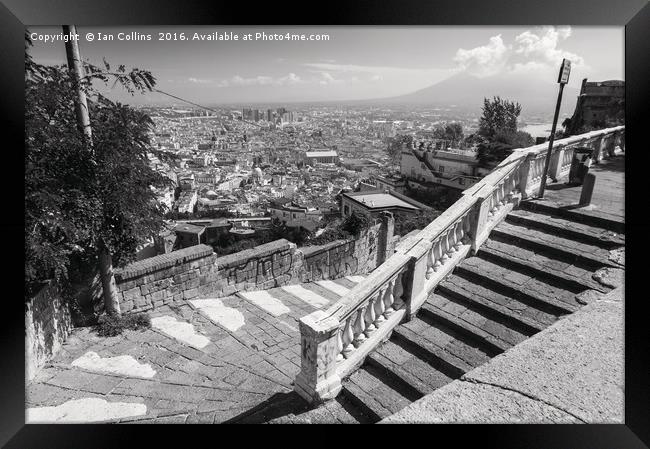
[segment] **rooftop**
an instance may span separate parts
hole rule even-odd
[[[362,194],[354,194],[346,193],[345,195],[371,208],[401,207],[414,210],[418,210],[419,208],[389,193],[371,193],[359,192]]]
[[[330,150],[326,150],[328,151],[306,151],[305,154],[306,157],[336,157],[338,156],[336,151]]]

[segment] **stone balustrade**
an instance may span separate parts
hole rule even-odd
[[[397,247],[394,254],[347,294],[325,311],[319,310],[300,319],[301,347],[301,371],[295,381],[295,391],[310,402],[318,402],[334,398],[341,389],[341,380],[353,373],[364,361],[367,355],[390,336],[393,329],[403,321],[411,319],[439,283],[470,253],[475,253],[485,241],[491,232],[522,199],[538,195],[542,177],[548,144],[544,143],[530,147],[516,150],[478,183],[464,191],[460,199],[415,236],[411,236]],[[575,147],[588,147],[593,149],[593,157],[596,162],[604,157],[613,155],[616,145],[624,150],[624,126],[590,132],[554,141],[549,169],[549,177],[556,180],[566,175],[570,168]]]

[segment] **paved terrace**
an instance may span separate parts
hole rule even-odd
[[[300,336],[297,323],[300,318],[335,302],[363,278],[357,275],[340,279],[240,294],[217,299],[208,297],[191,300],[179,307],[161,307],[150,313],[153,328],[145,331],[126,331],[121,337],[101,338],[88,328],[76,328],[61,351],[26,387],[27,422],[219,423],[238,420],[268,405],[295,401],[293,381],[300,370]],[[553,326],[519,346],[415,403],[394,418],[398,421],[506,421],[510,415],[525,421],[579,422],[584,421],[612,422],[622,415],[622,350],[618,360],[611,359],[619,349],[622,328],[617,328],[621,306],[609,307],[602,301]],[[573,215],[582,214],[588,221],[598,216],[622,216],[624,156],[618,156],[591,168],[598,175],[591,207],[577,207],[581,187],[550,184],[545,200],[537,202],[561,205]],[[570,368],[576,359],[565,356],[577,348],[576,338],[589,344],[585,348],[612,347],[611,351],[594,350],[581,359],[583,371],[574,372]],[[534,396],[535,391],[548,391],[548,383],[553,385],[553,394],[564,402],[555,404],[552,397]],[[533,378],[516,393],[509,391],[521,376]],[[538,377],[550,365],[567,376]],[[531,397],[530,404],[510,414],[523,397]],[[471,415],[459,409],[455,402],[473,405]],[[490,419],[495,397],[499,401],[498,412]],[[492,378],[496,372],[506,382],[502,385]],[[495,384],[489,387],[475,387],[480,382]],[[573,389],[579,387],[573,395],[561,393]],[[547,341],[554,342],[550,350],[545,350]],[[431,409],[431,401],[442,404]]]
[[[625,179],[625,157],[624,153],[610,159],[606,159],[597,164],[591,166],[589,172],[596,174],[596,181],[590,206],[579,206],[579,202],[582,186],[570,186],[561,182],[547,185],[544,201],[569,211],[573,211],[583,216],[587,219],[597,220],[601,218],[624,222],[624,212],[625,204],[624,199]]]
[[[245,292],[218,299],[206,298],[191,300],[179,307],[164,306],[147,313],[152,319],[152,328],[144,331],[125,331],[121,336],[102,338],[89,328],[76,328],[50,364],[44,367],[26,389],[27,422],[221,423],[245,414],[263,404],[294,398],[293,381],[300,369],[300,338],[298,328],[299,318],[335,302],[364,277],[349,276],[341,279],[281,287],[263,291]]]

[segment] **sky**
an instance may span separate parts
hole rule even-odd
[[[155,27],[78,27],[80,52],[83,58],[100,65],[105,58],[112,66],[123,65],[152,71],[159,89],[202,104],[214,104],[341,101],[390,97],[412,92],[463,72],[480,77],[499,76],[506,82],[510,76],[525,77],[531,81],[555,82],[562,58],[568,58],[573,62],[569,85],[578,89],[583,78],[594,80],[624,79],[624,27],[572,27],[568,26],[516,27],[435,26],[421,27],[298,27],[294,26],[222,27],[159,26]],[[65,48],[62,41],[44,42],[45,35],[61,34],[59,27],[28,27],[28,32],[37,34],[30,52],[36,61],[45,64],[64,64]],[[131,104],[179,103],[158,93],[132,95],[116,86],[108,95]],[[255,39],[255,33],[282,34],[328,35],[330,39],[317,41],[296,41]],[[200,38],[214,33],[238,35],[239,41],[207,41]],[[187,40],[159,41],[159,33],[184,33]],[[130,36],[151,36],[151,40],[119,40],[119,33]],[[98,40],[98,33],[113,36],[113,41]],[[94,41],[86,40],[86,33],[93,33]],[[246,34],[251,34],[254,40],[242,40]]]

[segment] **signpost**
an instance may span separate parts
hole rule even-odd
[[[568,83],[571,67],[571,61],[565,58],[561,65],[557,82],[560,84],[556,107],[552,127],[544,168],[542,176],[539,194],[539,198],[543,198],[545,190],[549,165],[551,157],[557,122],[560,108],[564,85]]]

